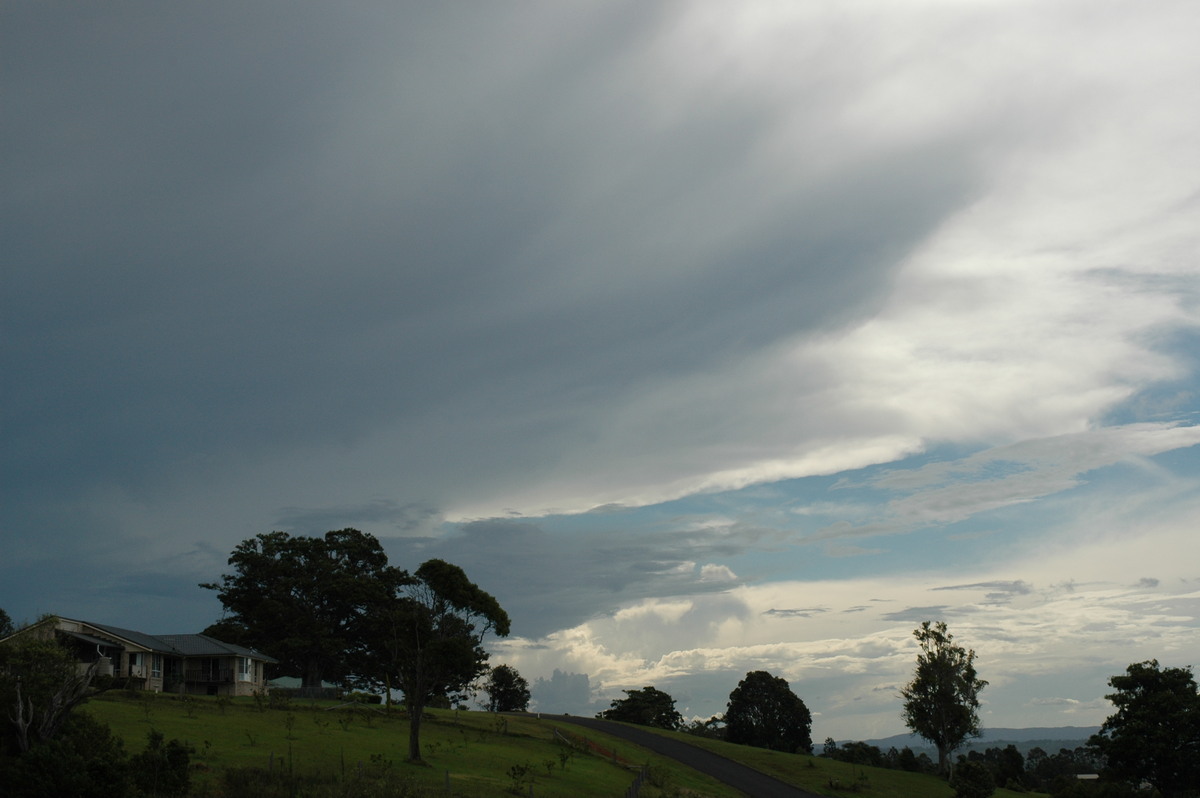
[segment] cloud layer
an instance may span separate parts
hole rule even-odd
[[[1127,640],[1140,617],[1164,654],[1194,655],[1195,575],[1179,570],[1199,552],[1185,535],[1196,487],[1198,163],[1193,2],[1132,8],[1079,3],[742,4],[633,2],[440,8],[411,2],[338,8],[126,5],[75,9],[16,3],[0,28],[5,278],[1,294],[0,605],[19,619],[55,611],[160,632],[192,631],[220,613],[214,598],[193,586],[216,578],[237,541],[274,528],[307,535],[352,525],[377,535],[406,567],[434,554],[460,563],[510,609],[519,638],[503,647],[551,691],[594,699],[649,678],[685,691],[697,712],[715,711],[740,670],[769,663],[818,691],[820,711],[886,727],[888,691],[903,675],[912,623],[943,614],[1007,670],[1045,675],[1005,706],[1094,708],[1100,687],[1065,693],[1070,662],[1093,678],[1141,646],[1070,657],[1092,638]]]

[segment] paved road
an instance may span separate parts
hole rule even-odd
[[[706,774],[755,798],[822,798],[814,794],[804,791],[759,771],[685,742],[653,733],[636,727],[598,719],[570,716],[541,714],[540,718],[592,728],[619,737],[677,761],[689,767]]]

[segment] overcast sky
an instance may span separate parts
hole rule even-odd
[[[815,714],[813,738],[871,738],[903,731],[897,690],[912,674],[917,623],[941,619],[978,657],[985,726],[1094,725],[1109,714],[1106,679],[1136,660],[1200,666],[1200,218],[1200,7],[1194,3],[890,2],[69,3],[13,1],[0,8],[2,502],[0,506],[0,607],[20,622],[49,612],[158,633],[198,631],[221,615],[219,602],[196,583],[218,578],[238,541],[276,528],[303,535],[354,526],[382,539],[394,564],[410,568],[435,555],[459,564],[511,613],[514,635],[492,649],[531,681],[538,709],[593,713],[626,690],[652,684],[672,694],[687,717],[718,713],[745,672],[762,668],[785,678]]]

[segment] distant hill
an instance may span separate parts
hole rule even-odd
[[[1050,754],[1057,753],[1061,748],[1073,749],[1087,744],[1088,738],[1099,731],[1099,726],[1082,727],[1067,726],[1063,727],[1028,728],[984,728],[982,737],[974,739],[960,751],[981,750],[1013,744],[1024,754],[1034,747],[1040,748]],[[868,744],[876,746],[886,752],[891,746],[901,750],[906,746],[918,753],[924,751],[933,755],[937,750],[924,739],[912,734],[902,734],[880,739],[866,740]]]

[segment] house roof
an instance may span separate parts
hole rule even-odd
[[[82,633],[64,630],[57,630],[61,633],[82,641],[91,645],[120,649],[125,648],[122,644],[109,640],[98,638],[94,636]]]
[[[75,632],[59,628],[59,632],[94,644],[123,647],[108,640],[99,639],[96,635],[107,635],[128,644],[157,653],[183,657],[197,657],[242,656],[270,663],[278,663],[276,659],[250,648],[224,642],[203,634],[152,635],[106,624],[61,618],[95,631],[96,636],[81,632]]]
[[[160,635],[158,638],[169,644],[184,656],[228,656],[233,655],[253,658],[273,663],[277,660],[254,650],[234,644],[224,642],[203,634]]]
[[[176,655],[181,653],[161,638],[135,631],[113,626],[84,621],[86,625],[107,633],[132,643],[138,646],[155,652]]]

